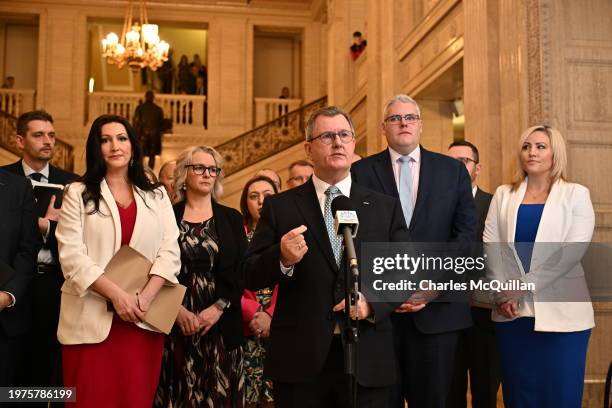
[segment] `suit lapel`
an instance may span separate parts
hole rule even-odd
[[[114,226],[115,231],[115,252],[118,251],[121,245],[121,227],[120,218],[118,210],[117,205],[107,184],[104,178],[101,183],[101,195],[110,211]]]
[[[22,164],[22,160],[21,158],[18,162],[14,163],[13,167],[15,174],[17,174],[25,177],[25,172]]]
[[[218,252],[217,256],[219,261],[216,267],[220,266],[225,264],[225,260],[233,258],[234,253],[227,253],[236,245],[232,245],[231,241],[235,238],[232,234],[232,229],[226,213],[216,201],[212,200],[212,207],[215,226],[216,230],[221,233],[217,233],[218,239]]]
[[[7,178],[4,173],[3,175],[3,170],[0,170],[0,195],[5,196],[5,197],[10,196],[10,186]],[[8,204],[8,200],[0,200],[0,213],[5,214],[8,209],[9,208],[5,208],[5,203]]]
[[[563,185],[563,181],[558,179],[552,186],[548,197],[545,203],[540,221],[540,225],[546,225],[546,228],[539,228],[536,235],[535,242],[555,242],[561,240],[561,232],[566,218],[562,216],[563,212],[560,208],[560,204],[565,200],[562,199]]]
[[[139,194],[144,194],[146,193],[136,187],[133,187],[134,193],[134,199],[136,203],[136,218],[132,234],[129,245],[134,248],[136,244],[140,238],[142,231],[147,229],[146,221],[145,217],[148,210],[145,203]]]
[[[382,187],[384,193],[391,196],[395,197],[399,197],[399,195],[396,184],[392,166],[390,156],[388,149],[378,154],[378,159],[374,167],[375,173]]]
[[[314,185],[311,178],[296,194],[296,205],[304,218],[309,232],[311,233],[320,248],[322,253],[332,269],[337,272],[337,267],[325,225],[325,222],[322,214]]]
[[[420,216],[422,212],[427,211],[426,205],[427,199],[431,185],[435,182],[434,177],[434,170],[431,164],[429,152],[421,146],[421,160],[419,172],[419,177],[416,203],[414,209],[409,228],[409,232],[413,230],[416,221]]]
[[[53,166],[49,164],[49,183],[58,184],[65,184],[59,179],[57,170]]]
[[[479,217],[484,218],[482,219],[486,218],[485,208],[486,204],[486,200],[484,194],[481,189],[477,187],[477,190],[475,195],[474,198],[476,209]]]
[[[369,212],[369,208],[370,204],[368,200],[369,194],[366,190],[362,187],[355,183],[352,183],[350,195],[350,199],[352,203],[357,214],[358,218],[365,217]],[[358,232],[354,239],[354,245],[358,258],[360,255],[360,244],[362,235],[361,230],[358,229]]]
[[[510,194],[508,206],[507,234],[506,238],[506,242],[515,242],[516,225],[519,207],[523,200],[526,191],[527,179],[525,179],[521,184],[516,192]]]

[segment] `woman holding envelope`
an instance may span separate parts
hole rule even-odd
[[[185,407],[242,407],[244,403],[244,367],[242,349],[242,321],[240,304],[242,289],[240,282],[241,266],[247,243],[240,213],[234,209],[220,205],[216,201],[221,193],[222,171],[222,158],[214,149],[204,146],[187,148],[179,155],[175,172],[175,189],[177,203],[173,206],[180,232],[179,241],[182,264],[179,281],[188,288],[173,331],[167,341],[162,372],[155,403],[156,407],[167,408],[170,402],[174,408]]]
[[[141,148],[131,126],[124,118],[113,115],[102,115],[93,122],[86,144],[86,172],[79,180],[68,187],[65,194],[56,234],[59,246],[59,258],[65,278],[62,293],[58,337],[63,346],[63,364],[64,386],[77,388],[77,406],[90,407],[148,407],[152,405],[159,376],[163,350],[164,336],[143,322],[146,313],[162,286],[176,284],[180,266],[180,252],[177,242],[178,233],[170,201],[163,187],[148,180],[143,169]],[[128,245],[152,262],[147,285],[137,294],[128,293],[104,275],[104,269],[122,245]]]

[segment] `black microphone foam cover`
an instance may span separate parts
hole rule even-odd
[[[331,205],[332,215],[335,216],[335,215],[338,210],[343,211],[355,211],[352,204],[350,200],[347,196],[343,195],[339,195],[333,199]]]

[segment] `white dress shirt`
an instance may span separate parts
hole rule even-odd
[[[49,164],[47,163],[44,168],[39,171],[36,171],[26,164],[24,160],[21,161],[25,176],[29,179],[31,174],[36,173],[40,173],[42,176],[38,183],[49,183]],[[39,252],[37,260],[38,264],[53,264],[57,263],[57,260],[54,260],[50,249],[42,247]],[[47,232],[43,235],[42,233],[41,235],[44,243],[47,243],[48,235],[50,231],[50,223],[47,219]],[[36,181],[30,178],[31,184],[35,185]]]

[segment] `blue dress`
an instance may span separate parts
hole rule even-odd
[[[509,322],[496,322],[496,332],[500,351],[504,404],[506,408],[581,408],[586,356],[590,330],[575,332],[538,332],[534,330],[535,317],[522,317]],[[516,249],[525,273],[529,273],[533,247],[545,204],[521,204],[518,211],[515,236]]]

